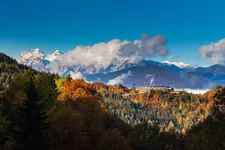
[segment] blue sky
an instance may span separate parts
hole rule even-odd
[[[86,0],[65,0],[61,1],[57,0],[6,0],[0,2],[0,51],[4,52],[11,56],[18,58],[21,52],[30,49],[39,48],[46,53],[52,53],[55,49],[59,49],[63,52],[73,49],[78,45],[91,45],[100,42],[106,42],[112,39],[117,38],[123,40],[133,40],[140,39],[141,33],[147,33],[153,36],[159,34],[163,35],[168,41],[167,46],[169,50],[169,55],[175,56],[174,61],[181,61],[193,64],[205,65],[209,64],[200,56],[199,49],[202,45],[207,45],[212,42],[216,42],[225,37],[225,13],[224,8],[225,4],[224,0],[159,0]],[[155,57],[150,59],[161,61],[168,59],[167,57]]]

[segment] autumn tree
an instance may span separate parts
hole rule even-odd
[[[215,88],[216,93],[214,95],[214,103],[211,112],[212,112],[210,116],[205,120],[201,123],[193,127],[188,131],[188,135],[186,145],[186,149],[203,149],[207,150],[216,149],[225,149],[225,114],[224,110],[225,92],[225,88],[219,87]]]
[[[60,79],[56,79],[56,85],[58,90],[60,90],[60,88],[64,85],[67,80],[67,78],[58,78]]]
[[[64,101],[69,102],[75,100],[86,99],[94,95],[95,94],[95,90],[94,90],[92,85],[88,83],[81,79],[77,79],[75,80],[67,81],[60,89],[60,94],[58,100],[60,101]]]

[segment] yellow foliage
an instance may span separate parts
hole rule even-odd
[[[67,78],[61,78],[57,80],[56,79],[56,83],[57,89],[60,89],[64,84],[67,80]]]
[[[179,110],[182,110],[183,107],[181,103],[179,105]]]

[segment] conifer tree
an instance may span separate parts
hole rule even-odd
[[[46,115],[46,111],[44,111],[44,105],[41,101],[39,97],[38,92],[32,80],[30,80],[26,87],[25,91],[27,98],[27,99],[23,106],[21,107],[19,112],[21,119],[20,123],[18,125],[19,132],[17,139],[20,140],[18,144],[19,144],[19,149],[30,150],[43,150],[47,149],[48,143],[47,137],[46,135],[46,131],[49,127],[49,123],[45,122],[48,116]]]
[[[72,77],[70,73],[67,75],[67,81],[71,81],[72,79]]]

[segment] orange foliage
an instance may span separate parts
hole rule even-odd
[[[135,88],[131,88],[133,89],[130,89],[130,94],[133,95],[137,94],[138,92]]]
[[[93,82],[95,83],[92,83],[93,88],[97,91],[100,91],[102,89],[107,89],[108,87],[102,83],[98,82]]]
[[[139,103],[145,105],[147,105],[151,103],[148,99],[147,93],[139,93],[139,94],[131,96],[131,101],[133,101],[135,103]]]
[[[112,94],[117,94],[118,95],[123,94],[129,92],[129,89],[127,87],[120,85],[116,85],[112,86],[110,85],[109,84],[108,89],[111,95]]]
[[[58,98],[59,101],[69,101],[83,99],[88,98],[94,95],[95,91],[92,85],[93,84],[90,84],[81,79],[78,79],[74,80],[68,81],[58,90],[60,90],[60,94]]]
[[[104,95],[104,92],[105,94],[108,89],[108,87],[102,83],[98,82],[94,82],[93,84],[92,82],[92,85],[95,91],[96,89],[97,93],[101,94],[99,95]]]

